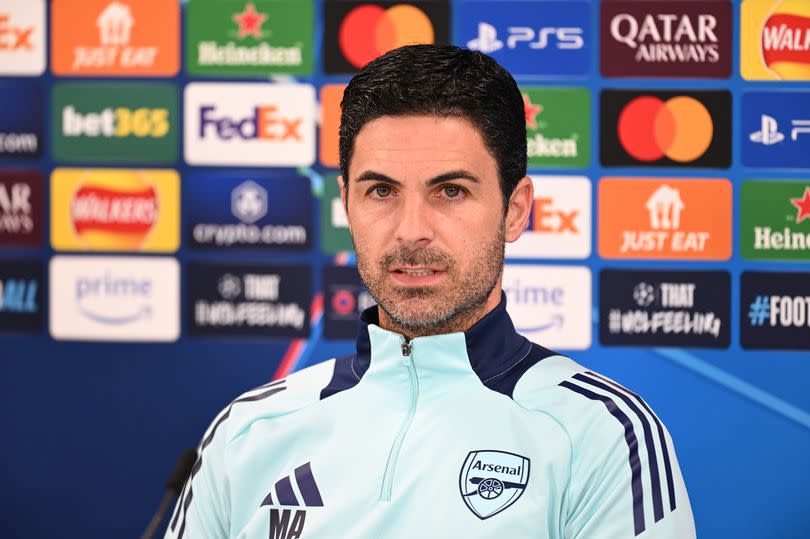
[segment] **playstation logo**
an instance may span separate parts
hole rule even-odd
[[[761,126],[760,130],[750,134],[749,137],[752,142],[759,143],[766,145],[772,145],[783,141],[785,137],[784,134],[778,131],[778,123],[773,117],[765,115],[761,115]]]
[[[467,46],[470,49],[479,51],[488,54],[500,50],[503,46],[503,42],[497,39],[497,29],[489,23],[479,22],[478,27],[478,35],[476,39],[468,41]]]

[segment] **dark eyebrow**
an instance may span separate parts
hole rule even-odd
[[[463,170],[456,170],[444,173],[431,179],[426,182],[426,186],[432,186],[443,183],[450,180],[465,179],[476,183],[480,182],[479,178],[470,172]],[[355,181],[359,182],[366,181],[378,181],[396,186],[402,183],[382,173],[371,171],[365,171],[357,177]]]

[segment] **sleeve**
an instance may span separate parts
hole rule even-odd
[[[570,480],[567,494],[564,533],[565,539],[624,539],[629,538],[650,539],[694,539],[696,535],[691,506],[670,436],[665,427],[639,396],[627,391],[600,392],[593,386],[591,390],[579,387],[577,391],[592,400],[591,407],[593,412],[581,427],[577,439],[572,441],[573,449]]]
[[[225,454],[226,434],[222,424],[229,417],[230,405],[214,421],[205,434],[197,450],[197,459],[177,502],[168,524],[164,539],[227,539],[229,535],[230,502]]]

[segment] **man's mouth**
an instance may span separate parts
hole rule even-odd
[[[388,271],[394,282],[404,286],[428,286],[437,284],[444,278],[446,271],[438,268],[420,267],[394,267]]]
[[[398,268],[393,270],[396,272],[415,276],[427,275],[431,275],[435,273],[440,270],[427,269],[423,268],[416,269],[406,268]]]

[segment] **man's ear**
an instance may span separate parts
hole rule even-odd
[[[513,242],[517,240],[526,228],[530,215],[534,198],[533,184],[530,176],[525,176],[517,184],[510,197],[505,223],[505,240],[508,242]]]

